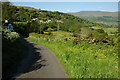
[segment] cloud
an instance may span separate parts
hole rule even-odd
[[[65,11],[70,12],[70,10],[68,9]]]

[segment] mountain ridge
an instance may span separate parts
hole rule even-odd
[[[113,12],[101,11],[81,11],[77,12],[74,12],[68,13],[76,16],[85,16],[89,17],[93,16],[96,17],[107,16],[118,17],[118,12]]]

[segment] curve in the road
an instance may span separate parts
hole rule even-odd
[[[31,41],[25,40],[24,41],[27,46],[28,44],[28,48],[29,48],[27,57],[22,61],[20,67],[18,68],[17,75],[15,78],[17,79],[20,78],[67,78],[67,74],[65,72],[63,68],[60,64],[57,58],[54,53],[47,48],[42,45],[30,42]]]

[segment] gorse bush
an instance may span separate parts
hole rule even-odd
[[[13,42],[20,38],[19,34],[15,32],[11,32],[7,30],[5,30],[2,32],[3,40],[8,40],[12,42]]]

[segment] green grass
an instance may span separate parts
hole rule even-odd
[[[110,35],[112,35],[112,33],[114,33],[118,32],[118,28],[104,28],[102,29]]]
[[[63,31],[56,31],[52,32],[53,35],[57,35],[58,37],[58,35],[70,37],[73,33],[71,33]]]
[[[30,33],[30,37],[28,39],[32,41],[43,45],[47,47],[55,53],[55,54],[58,58],[60,62],[64,67],[66,72],[70,78],[118,78],[118,65],[117,46],[115,46],[104,44],[100,45],[102,44],[94,45],[96,44],[89,44],[88,42],[82,41],[81,40],[80,44],[76,45],[73,44],[73,39],[65,40],[62,37],[58,39],[52,35],[42,35],[42,37],[38,37],[34,36],[33,37],[33,32],[32,35]],[[34,34],[35,35],[39,36],[39,34]]]
[[[95,27],[91,27],[91,28],[96,29],[102,29],[110,35],[114,35],[114,33],[118,32],[118,28],[106,28],[94,26]]]

